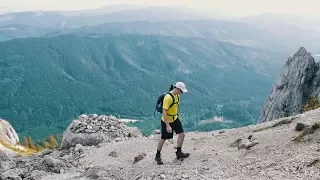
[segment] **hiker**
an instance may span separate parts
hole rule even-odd
[[[161,157],[161,152],[163,145],[167,139],[172,139],[173,137],[173,132],[174,130],[176,134],[178,134],[176,155],[177,159],[186,158],[189,156],[189,153],[183,153],[181,149],[182,147],[185,135],[181,122],[178,116],[178,110],[180,103],[180,94],[188,92],[183,82],[178,82],[170,88],[170,92],[164,95],[162,106],[161,131],[161,138],[159,142],[158,141],[157,151],[155,159],[156,161],[159,165],[163,164]]]

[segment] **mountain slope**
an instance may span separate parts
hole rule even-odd
[[[156,134],[146,137],[124,137],[112,140],[116,136],[126,136],[123,131],[126,127],[116,122],[113,116],[111,121],[103,120],[110,117],[88,115],[80,118],[71,123],[63,137],[71,137],[70,128],[83,137],[94,134],[105,133],[104,138],[111,141],[88,146],[77,145],[67,149],[46,150],[29,157],[10,157],[0,161],[0,170],[2,179],[23,177],[33,179],[53,180],[100,179],[117,179],[125,180],[137,179],[141,180],[152,179],[202,179],[229,179],[233,180],[244,179],[252,180],[259,179],[319,179],[320,162],[320,150],[318,144],[320,137],[319,120],[320,108],[306,113],[261,124],[246,127],[208,132],[187,132],[182,150],[191,153],[188,158],[180,160],[176,159],[175,153],[176,135],[171,142],[167,141],[162,150],[163,165],[157,165],[154,159],[157,145],[160,135]],[[103,127],[100,131],[83,133],[91,124],[95,124],[96,129]],[[300,132],[296,128],[302,122],[306,127]],[[294,140],[302,134],[306,134],[298,140]],[[82,143],[74,137],[74,142]],[[95,141],[87,137],[86,141]],[[310,126],[314,127],[312,131]]]
[[[131,34],[154,35],[191,37],[198,37],[214,39],[239,45],[257,48],[263,48],[272,51],[287,54],[295,51],[297,47],[303,46],[315,53],[319,53],[320,51],[318,44],[320,40],[320,36],[317,30],[305,28],[302,28],[296,24],[292,24],[280,21],[273,20],[273,16],[264,15],[239,19],[223,20],[219,20],[209,19],[217,16],[206,12],[202,12],[198,10],[183,8],[155,7],[148,7],[114,6],[83,11],[58,12],[25,12],[0,15],[0,33],[11,38],[42,36],[46,33],[49,37],[64,34],[76,34],[80,35],[95,34]],[[8,40],[8,38],[0,38],[0,41]]]
[[[84,26],[95,25],[112,22],[121,22],[144,21],[166,21],[179,20],[202,19],[215,16],[211,13],[198,11],[192,9],[184,8],[160,7],[150,7],[130,5],[110,5],[102,8],[78,11],[42,11],[20,12],[0,14],[0,34],[13,38],[28,37],[39,37],[46,33],[54,32],[59,30],[68,29],[79,28]],[[7,38],[0,37],[0,41],[5,41],[9,39]]]
[[[320,21],[315,18],[315,17],[303,15],[301,14],[287,14],[267,13],[263,13],[261,14],[253,16],[238,18],[237,20],[248,23],[253,24],[258,24],[265,28],[275,28],[278,26],[277,30],[283,31],[285,29],[279,28],[279,24],[281,26],[293,27],[293,26],[298,28],[301,30],[311,30],[320,32],[319,31],[320,25]]]
[[[33,26],[17,24],[9,24],[11,25],[0,26],[0,42],[3,41],[5,41],[16,38],[37,37],[43,36],[47,34],[49,32],[51,32],[59,30],[59,28],[49,28],[37,26]],[[1,34],[3,37],[5,38],[1,38]]]
[[[0,14],[0,18],[1,26],[5,26],[14,24],[40,27],[53,28],[78,28],[83,26],[92,25],[97,25],[102,23],[115,22],[149,21],[161,21],[184,20],[204,19],[209,17],[213,17],[211,13],[196,11],[192,9],[184,8],[163,7],[125,6],[120,6],[107,6],[103,8],[80,11],[48,11],[20,12],[4,14]]]
[[[138,21],[155,22],[168,21],[185,20],[208,19],[209,17],[212,18],[212,16],[207,14],[200,11],[196,11],[192,9],[185,8],[167,7],[147,7],[145,8],[136,9],[122,10],[106,14],[97,15],[91,16],[78,16],[71,19],[66,22],[65,28],[78,28],[84,26],[88,26],[114,22],[134,22]]]
[[[7,35],[5,35],[1,33],[0,36],[0,43],[2,41],[6,41],[11,39],[12,38]]]
[[[315,179],[320,177],[318,172],[320,167],[319,160],[320,153],[318,145],[320,130],[316,130],[314,134],[308,135],[300,142],[296,142],[292,141],[292,137],[297,137],[300,133],[294,130],[297,123],[302,122],[308,125],[312,125],[319,122],[317,118],[320,114],[319,109],[294,117],[293,123],[278,126],[255,132],[256,130],[271,126],[285,119],[280,119],[270,123],[229,130],[206,133],[200,133],[190,132],[186,134],[186,140],[183,147],[183,151],[191,153],[190,157],[181,161],[176,160],[174,147],[176,142],[166,144],[162,151],[162,156],[165,164],[159,167],[154,160],[155,152],[157,144],[158,136],[154,139],[148,138],[135,139],[116,143],[106,144],[101,148],[96,148],[88,149],[88,152],[80,162],[84,167],[88,166],[96,168],[96,174],[101,177],[110,177],[128,179],[136,178],[145,179],[151,178],[158,179],[250,179]],[[239,145],[254,142],[259,144],[247,149],[236,145],[237,139],[241,139]],[[145,153],[145,158],[136,163],[132,164],[135,156]],[[113,151],[117,153],[117,157],[107,156]],[[106,157],[105,161],[101,161],[100,156]],[[250,140],[247,139],[251,136]]]
[[[208,20],[181,21],[149,22],[131,22],[119,23],[121,22],[101,24],[94,26],[88,26],[75,29],[66,29],[51,33],[47,35],[72,34],[77,34],[81,35],[92,34],[138,34],[157,35],[170,36],[193,37],[198,37],[223,41],[243,46],[253,47],[266,49],[270,51],[280,52],[289,54],[297,49],[297,47],[303,46],[307,47],[313,52],[320,52],[320,50],[317,44],[320,40],[320,36],[318,32],[314,31],[309,31],[300,29],[294,26],[287,26],[283,24],[279,24],[276,26],[271,26],[274,28],[265,28],[262,23],[252,24],[244,22],[221,20],[213,20]]]
[[[53,127],[52,133],[60,133],[72,119],[82,113],[100,113],[118,115],[130,118],[143,120],[138,126],[150,132],[154,128],[154,124],[158,125],[156,120],[152,120],[156,99],[160,94],[167,91],[171,83],[178,81],[185,81],[190,92],[182,96],[181,117],[185,119],[187,129],[197,129],[208,130],[217,128],[238,126],[256,122],[264,98],[280,67],[282,55],[276,53],[224,43],[195,38],[129,35],[119,36],[87,37],[73,36],[65,36],[46,38],[31,38],[16,40],[0,43],[0,85],[1,97],[0,112],[2,117],[9,120],[20,135],[32,134],[36,137],[47,135],[47,126]],[[224,124],[199,125],[198,121],[209,119],[215,116],[220,116],[235,122]]]

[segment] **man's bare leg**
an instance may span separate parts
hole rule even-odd
[[[183,153],[181,149],[184,141],[185,133],[183,132],[178,134],[177,145],[177,149],[176,156],[177,154],[177,159],[185,158],[189,157],[190,154],[188,153]]]
[[[161,157],[161,151],[164,144],[166,140],[164,139],[160,139],[160,141],[158,143],[157,149],[157,153],[155,159],[157,163],[157,164],[162,165],[163,163]]]
[[[183,144],[184,140],[185,134],[183,131],[182,133],[178,134],[177,144],[178,145],[176,146],[181,148]]]
[[[157,150],[160,151],[161,151],[164,144],[166,140],[164,139],[160,139],[160,141],[158,143]]]

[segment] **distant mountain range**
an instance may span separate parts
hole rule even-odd
[[[97,9],[82,11],[68,11],[28,12],[12,13],[0,15],[0,41],[5,41],[14,38],[34,37],[58,35],[63,34],[79,34],[83,35],[88,34],[139,34],[209,38],[246,46],[264,48],[268,50],[289,53],[296,51],[297,47],[303,46],[308,48],[311,52],[320,52],[318,42],[320,42],[319,21],[312,20],[297,16],[283,14],[263,14],[255,16],[240,18],[227,18],[216,20],[224,16],[221,12],[197,11],[193,9],[181,8],[160,7],[126,6],[116,5]]]
[[[263,13],[255,16],[243,17],[238,19],[239,21],[258,25],[265,28],[276,27],[277,25],[281,27],[285,25],[285,26],[290,27],[295,27],[301,29],[299,30],[311,31],[309,32],[315,31],[320,32],[320,20],[305,15],[291,14],[281,14],[267,13]],[[278,30],[284,30],[280,28],[279,28]]]
[[[242,46],[262,48],[270,51],[274,51],[290,53],[295,51],[297,46],[302,44],[308,46],[311,51],[320,52],[318,44],[320,41],[320,32],[302,30],[293,26],[281,25],[274,26],[274,29],[270,28],[265,28],[262,26],[235,21],[217,20],[190,20],[188,21],[176,21],[154,22],[129,22],[123,23],[119,22],[115,23],[107,23],[94,26],[88,26],[75,29],[68,29],[62,30],[48,34],[46,35],[73,34],[83,35],[104,34],[141,34],[154,35],[171,36],[192,37],[196,37],[222,41],[231,43]]]
[[[144,21],[150,22],[161,21],[190,20],[196,19],[211,18],[213,13],[200,13],[190,9],[161,7],[148,7],[128,5],[126,6],[115,5],[97,9],[80,11],[47,11],[25,12],[18,12],[14,13],[0,14],[0,41],[5,41],[14,38],[37,37],[45,35],[52,32],[67,29],[79,28],[85,26],[93,26],[105,23],[116,22],[121,22]]]
[[[97,25],[102,23],[117,22],[146,21],[154,22],[157,21],[165,21],[186,20],[205,19],[215,17],[211,14],[198,12],[192,9],[181,8],[161,7],[150,7],[128,6],[111,6],[107,7],[98,9],[83,11],[55,11],[33,12],[23,12],[11,13],[0,15],[0,21],[2,26],[14,24],[26,25],[31,26],[37,26],[51,28],[78,28],[84,26],[93,25]]]

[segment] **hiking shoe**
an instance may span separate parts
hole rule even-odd
[[[190,154],[190,153],[176,152],[177,159],[188,158]]]
[[[155,162],[156,161],[158,165],[162,165],[163,163],[163,162],[160,156],[156,156],[155,158]]]

